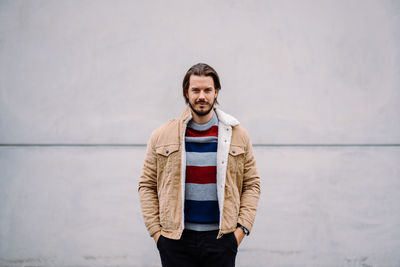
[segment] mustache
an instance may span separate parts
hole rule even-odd
[[[203,100],[199,101],[196,101],[195,104],[208,104],[208,102]]]

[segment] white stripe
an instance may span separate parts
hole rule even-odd
[[[204,184],[186,183],[185,188],[185,199],[189,200],[204,201],[217,201],[217,189],[216,184]]]
[[[198,152],[186,152],[186,166],[216,166],[217,160],[217,153],[213,152],[206,152],[202,153]]]
[[[219,137],[213,136],[195,137],[190,137],[186,136],[185,139],[186,142],[199,143],[213,143],[217,142],[218,138]]]
[[[218,230],[219,228],[218,223],[212,224],[199,224],[195,223],[185,222],[185,229],[187,229],[197,231],[205,231]]]

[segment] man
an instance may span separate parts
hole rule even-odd
[[[260,191],[260,183],[252,148],[248,134],[236,119],[215,107],[221,88],[218,73],[207,64],[200,63],[190,67],[183,80],[183,95],[188,106],[179,118],[168,122],[153,132],[149,141],[138,188],[144,221],[149,233],[154,239],[160,254],[163,267],[219,266],[234,266],[238,247],[245,235],[250,233],[255,218]]]

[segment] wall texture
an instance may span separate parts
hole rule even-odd
[[[147,140],[152,130],[170,118],[178,116],[185,106],[180,90],[183,75],[190,66],[198,62],[205,62],[215,67],[221,76],[222,88],[219,100],[222,109],[238,118],[248,130],[253,141],[262,181],[262,195],[253,233],[241,244],[236,266],[400,266],[400,6],[400,1],[381,0],[223,1],[146,1],[100,0],[96,1],[0,0],[0,266],[160,266],[157,249],[143,226],[138,200],[137,185]]]

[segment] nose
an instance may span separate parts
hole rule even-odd
[[[205,95],[204,91],[201,90],[199,95],[199,99],[205,99]]]

